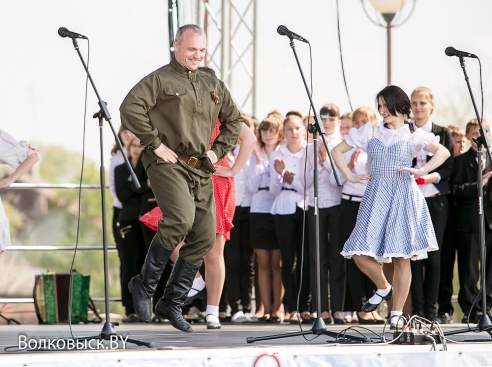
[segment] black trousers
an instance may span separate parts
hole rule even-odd
[[[320,277],[318,281],[316,274],[316,249],[314,227],[314,207],[309,207],[308,212],[308,220],[310,252],[310,271],[312,302],[313,308],[317,307],[317,283],[319,280],[320,289],[321,312],[330,311],[328,299],[330,296],[330,304],[332,312],[342,311],[345,297],[345,277],[346,273],[345,260],[340,254],[343,246],[339,238],[339,223],[340,207],[339,205],[328,208],[323,208],[319,209],[319,235],[320,267]]]
[[[426,201],[434,228],[439,249],[428,253],[428,258],[423,260],[411,261],[411,268],[412,274],[411,289],[413,313],[421,313],[427,316],[432,316],[436,314],[436,308],[439,286],[441,256],[440,251],[442,244],[448,216],[448,200],[446,196],[437,196],[432,198],[426,198]]]
[[[133,304],[133,298],[128,289],[128,284],[131,278],[139,274],[145,259],[146,253],[146,249],[141,227],[141,223],[137,220],[131,221],[120,221],[119,224],[118,231],[119,239],[117,243],[117,247],[120,260],[120,276],[122,300],[127,315],[135,312]]]
[[[447,313],[451,315],[455,312],[451,301],[453,294],[453,281],[455,265],[455,261],[457,261],[458,269],[459,286],[462,290],[468,276],[465,270],[469,261],[467,253],[470,249],[462,239],[460,233],[455,231],[455,220],[451,217],[455,212],[451,213],[451,208],[441,248],[441,255],[440,278],[438,296],[438,314],[442,314]],[[450,206],[453,203],[449,202]]]
[[[309,247],[307,241],[302,249],[303,235],[303,221],[304,211],[297,206],[296,213],[288,215],[274,215],[275,228],[280,246],[282,265],[282,279],[285,291],[284,302],[289,312],[298,311],[300,312],[309,311],[309,292],[310,288],[309,273]],[[298,292],[300,292],[299,299],[299,309],[297,305]]]
[[[118,243],[120,239],[118,231],[119,225],[118,220],[121,209],[114,206],[113,207],[112,228],[114,241],[117,248],[119,259],[120,257],[119,273],[119,277],[120,285],[121,289],[120,292],[122,295],[122,305],[125,306],[125,301],[123,295],[124,290],[123,289],[123,281],[122,276],[123,274],[121,257],[119,253],[119,245]]]
[[[482,294],[481,287],[482,283],[480,275],[480,253],[479,232],[463,232],[459,233],[460,245],[464,247],[462,252],[463,256],[463,268],[464,279],[458,294],[458,302],[463,312],[467,314],[471,311],[472,316],[482,310],[481,296]],[[485,277],[486,281],[486,300],[487,310],[490,310],[492,303],[492,247],[492,231],[486,223],[485,228],[485,244],[486,254],[485,269],[486,273]]]
[[[353,310],[360,312],[364,303],[372,296],[376,288],[373,282],[358,268],[353,259],[346,260],[347,271],[347,292],[352,304]],[[347,241],[355,226],[358,212],[360,206],[360,202],[346,200],[342,199],[340,206],[340,218],[339,235],[342,248],[344,243]],[[347,306],[344,310],[350,310]]]
[[[240,304],[244,312],[251,312],[251,307],[252,291],[254,275],[254,251],[250,244],[250,208],[237,206],[235,212],[233,219],[233,227],[230,233],[230,239],[225,246],[225,261],[226,271],[225,286],[228,302],[231,308],[231,315],[234,315],[239,309]]]

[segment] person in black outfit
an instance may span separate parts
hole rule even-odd
[[[121,274],[120,278],[122,291],[122,302],[125,308],[125,317],[122,322],[139,322],[139,319],[135,312],[133,298],[128,289],[128,284],[131,278],[139,273],[145,259],[146,251],[146,247],[141,224],[138,220],[141,212],[142,200],[142,195],[147,194],[150,190],[146,178],[140,180],[141,189],[136,189],[126,165],[122,164],[115,168],[115,184],[116,194],[122,205],[119,215],[118,222],[119,223],[118,232],[119,239],[117,247],[121,263]],[[135,170],[142,151],[144,147],[140,145],[140,140],[135,137],[129,142],[128,153],[130,162]]]
[[[427,253],[429,258],[411,262],[412,277],[411,288],[413,314],[425,317],[429,320],[440,322],[436,312],[436,308],[439,285],[441,249],[448,216],[448,204],[447,195],[450,190],[449,180],[452,174],[454,165],[453,150],[453,140],[449,129],[432,123],[431,117],[434,107],[434,99],[431,89],[424,87],[419,87],[412,92],[411,99],[411,107],[414,118],[415,127],[434,134],[439,139],[439,143],[447,148],[451,154],[445,162],[435,170],[426,175],[419,177],[416,181],[425,197],[440,250]],[[419,155],[413,161],[413,168],[419,168],[426,164],[431,157],[427,155]]]
[[[477,176],[478,170],[478,158],[477,145],[472,139],[480,136],[478,121],[474,119],[468,122],[466,126],[466,137],[470,140],[471,148],[455,160],[455,169],[452,179],[452,188],[456,206],[456,225],[460,246],[458,250],[459,273],[464,275],[460,278],[460,289],[458,295],[458,302],[464,314],[462,322],[477,323],[480,312],[481,298],[476,296],[480,293],[477,285],[480,278],[479,271],[480,255],[478,201]],[[486,295],[487,312],[489,312],[492,302],[492,268],[490,251],[492,251],[492,184],[490,180],[492,169],[489,160],[482,156],[484,170],[482,179],[483,187],[483,211],[485,215],[485,244],[487,257],[484,265],[486,273]],[[487,122],[483,121],[484,128],[488,130]]]
[[[454,198],[451,190],[447,195],[449,207],[448,217],[441,250],[441,258],[440,277],[438,297],[438,317],[441,324],[448,324],[453,322],[452,317],[454,310],[452,303],[453,289],[453,281],[456,257],[458,259],[458,273],[460,285],[462,284],[465,276],[463,272],[464,267],[462,263],[463,259],[462,252],[465,246],[460,246],[456,230],[456,214]],[[453,156],[456,157],[464,153],[466,142],[465,133],[458,126],[449,125],[453,140],[454,146]]]

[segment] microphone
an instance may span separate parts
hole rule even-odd
[[[78,38],[83,39],[87,39],[87,37],[83,35],[73,32],[69,31],[68,29],[64,27],[60,27],[58,30],[58,34],[62,37],[64,38],[67,37],[74,39]]]
[[[477,56],[471,53],[466,52],[457,50],[453,47],[447,47],[445,50],[445,54],[448,56],[469,57],[467,58],[478,58]]]
[[[295,39],[309,44],[309,41],[301,36],[291,31],[286,27],[284,25],[280,25],[277,29],[278,34],[287,36],[288,37],[292,40],[293,39]]]

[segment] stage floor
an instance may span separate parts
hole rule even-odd
[[[0,363],[1,367],[14,366],[50,366],[86,366],[240,366],[373,366],[417,365],[424,366],[492,366],[492,337],[487,331],[475,332],[469,331],[455,335],[447,335],[445,344],[407,345],[397,345],[391,342],[393,334],[388,331],[384,334],[386,343],[381,340],[383,326],[362,327],[352,323],[346,334],[366,338],[366,342],[337,340],[338,333],[343,333],[349,325],[328,325],[328,335],[290,336],[300,331],[297,325],[283,324],[274,325],[264,324],[224,324],[220,330],[207,330],[204,323],[195,323],[193,333],[181,333],[168,324],[124,324],[115,327],[116,334],[112,340],[102,342],[97,338],[90,341],[73,340],[77,338],[100,335],[104,324],[72,325],[73,338],[68,325],[0,325]],[[274,335],[278,334],[289,336],[284,338],[247,343],[247,338]],[[462,324],[441,325],[445,334],[468,328]],[[127,337],[153,344],[152,348],[136,345],[127,341]],[[310,325],[302,325],[305,331],[310,331]]]

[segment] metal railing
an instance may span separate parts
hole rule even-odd
[[[35,246],[25,245],[19,246],[11,245],[6,247],[6,252],[17,251],[75,251],[75,249],[78,251],[101,251],[105,248],[102,246],[70,246],[36,245]],[[23,190],[42,189],[77,189],[100,190],[101,186],[98,184],[42,184],[20,183],[14,183],[7,189],[19,189]],[[5,297],[0,299],[0,304],[25,303],[33,303],[34,299],[31,297],[22,298],[22,297]],[[104,297],[90,297],[95,303],[104,302]],[[121,302],[121,297],[110,297],[109,302]],[[113,252],[118,249],[114,246],[108,246],[107,250]],[[109,190],[109,186],[105,186],[105,190]]]

